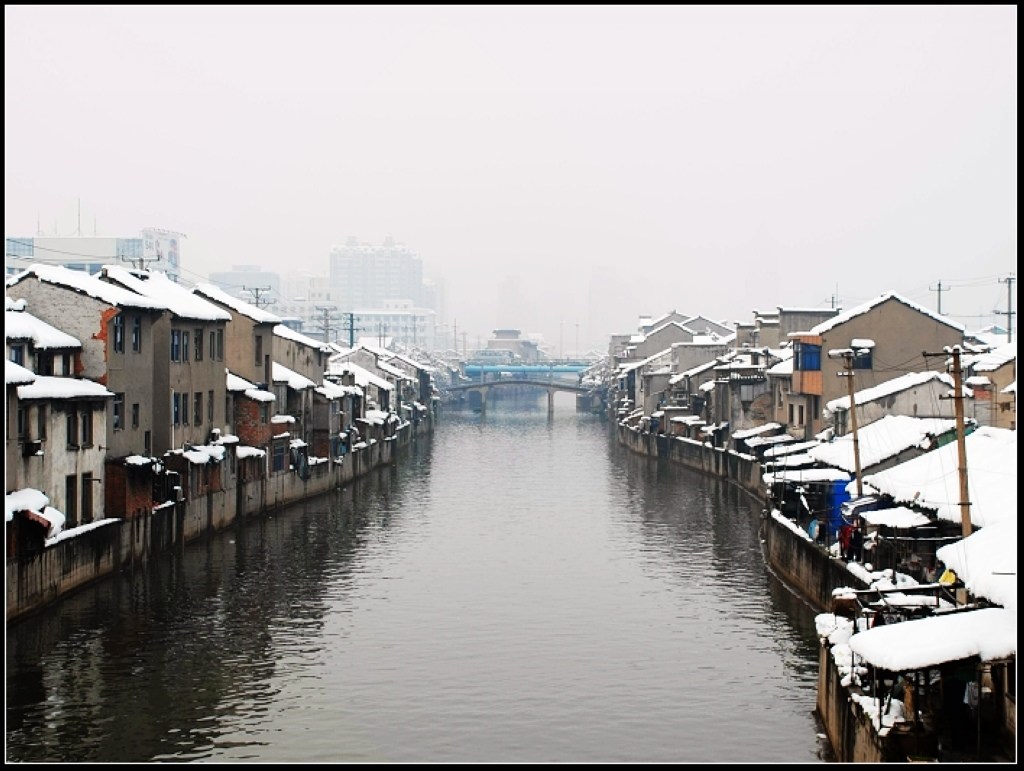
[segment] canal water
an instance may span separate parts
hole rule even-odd
[[[149,568],[106,580],[6,629],[6,761],[97,762],[823,762],[829,759],[814,715],[817,650],[812,611],[777,584],[766,570],[758,540],[759,507],[721,481],[631,454],[613,441],[607,421],[575,411],[571,395],[557,395],[554,416],[548,417],[546,401],[489,403],[486,414],[445,412],[431,438],[419,440],[399,462],[332,493],[245,523],[156,561]]]

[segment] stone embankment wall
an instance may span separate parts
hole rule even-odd
[[[7,559],[6,568],[6,620],[10,621],[42,609],[70,593],[121,569],[143,565],[150,558],[225,528],[240,518],[258,516],[280,507],[336,489],[378,467],[397,461],[397,452],[418,437],[433,430],[433,420],[425,419],[416,424],[407,423],[398,428],[395,435],[351,452],[341,464],[318,464],[311,467],[308,480],[293,472],[272,475],[189,500],[170,501],[132,519],[117,519],[56,543],[33,555]]]

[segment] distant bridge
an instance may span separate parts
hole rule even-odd
[[[590,394],[594,388],[558,379],[545,379],[520,377],[516,378],[504,377],[505,378],[453,386],[446,390],[453,394],[465,394],[471,392],[476,392],[480,394],[481,402],[481,412],[486,412],[487,395],[492,388],[520,387],[527,386],[546,390],[548,399],[548,415],[554,414],[554,393],[559,391],[583,395]],[[506,373],[510,370],[500,368],[502,373]]]

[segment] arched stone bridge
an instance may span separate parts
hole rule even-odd
[[[448,389],[449,393],[456,394],[463,394],[471,392],[479,392],[481,397],[481,412],[486,412],[487,395],[492,388],[500,388],[513,386],[518,387],[527,386],[539,388],[546,390],[548,399],[548,415],[554,414],[554,393],[560,391],[583,395],[590,394],[593,388],[555,379],[509,378],[453,386]]]

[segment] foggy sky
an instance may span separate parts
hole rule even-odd
[[[10,237],[36,234],[134,236],[146,225],[183,232],[182,277],[193,282],[244,263],[283,273],[300,268],[326,274],[328,252],[351,236],[377,246],[389,235],[422,257],[426,275],[444,279],[449,313],[472,346],[497,326],[541,332],[553,348],[606,347],[608,334],[635,331],[638,316],[678,311],[735,323],[776,307],[852,307],[890,289],[934,310],[942,281],[942,311],[971,330],[1007,319],[1007,283],[1017,262],[1017,14],[1015,6],[802,7],[444,6],[59,7],[5,6],[5,232]]]

